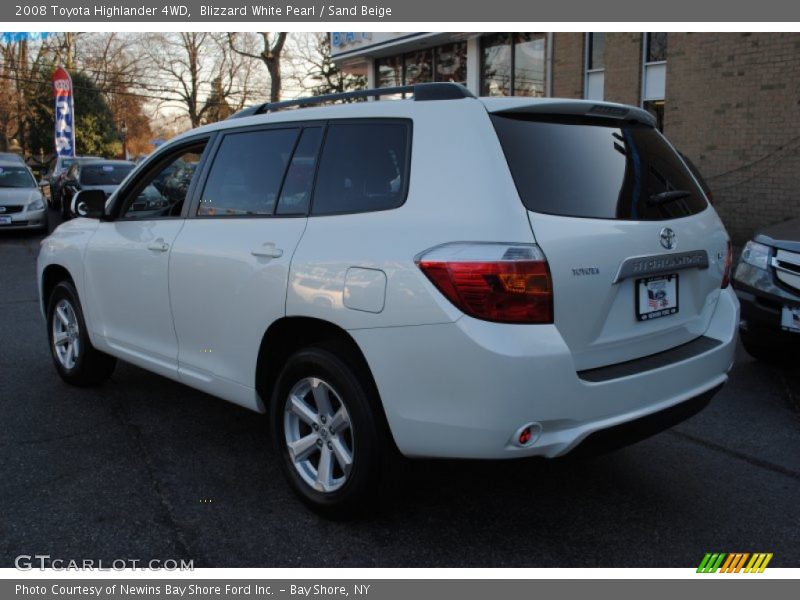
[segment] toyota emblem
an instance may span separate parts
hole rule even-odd
[[[675,239],[676,235],[674,231],[670,228],[666,227],[660,231],[660,242],[663,247],[668,250],[674,249],[676,245]]]
[[[5,213],[6,211],[6,207],[4,206],[0,206],[0,213]]]

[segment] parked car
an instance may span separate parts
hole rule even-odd
[[[414,99],[283,109],[322,101],[316,98],[256,107],[174,138],[148,157],[108,200],[96,191],[79,192],[76,199],[86,217],[62,225],[41,245],[37,280],[55,367],[62,379],[79,386],[107,380],[118,358],[269,416],[272,439],[289,484],[306,504],[327,515],[355,511],[392,475],[391,456],[499,459],[532,456],[556,457],[577,450],[626,444],[691,416],[724,384],[734,359],[739,305],[729,285],[731,249],[727,233],[692,173],[646,112],[636,107],[589,101],[518,98],[474,98],[462,85],[442,83],[342,94],[341,99],[400,93],[413,94]],[[141,212],[140,195],[151,186],[169,202],[161,212]],[[191,164],[181,186],[154,186],[166,169]]]
[[[131,172],[135,166],[133,162],[121,160],[81,160],[75,162],[68,168],[61,185],[61,193],[62,199],[61,204],[62,216],[65,220],[71,218],[76,214],[72,206],[72,200],[79,190],[101,190],[108,198]]]
[[[792,219],[761,230],[744,246],[733,280],[733,286],[741,304],[740,336],[744,347],[754,358],[771,362],[780,362],[795,356],[800,346],[800,219]]]
[[[36,181],[28,167],[20,164],[17,160],[0,160],[0,230],[15,229],[47,229],[47,217],[45,203]]]
[[[0,161],[8,161],[15,162],[19,164],[27,166],[22,156],[14,152],[0,152]]]
[[[92,156],[72,157],[56,156],[51,161],[47,173],[44,177],[44,182],[49,192],[47,196],[50,208],[57,210],[61,210],[61,185],[68,168],[77,161],[84,160],[100,160],[101,157]]]

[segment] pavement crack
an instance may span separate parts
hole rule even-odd
[[[791,478],[800,481],[800,473],[768,461],[754,457],[738,451],[729,449],[719,444],[705,440],[683,432],[672,429],[668,433],[686,440],[746,462],[751,465],[777,473]]]
[[[156,468],[152,457],[143,439],[140,427],[135,424],[129,419],[121,402],[117,400],[113,412],[123,426],[127,434],[142,457],[147,474],[157,498],[163,509],[168,525],[173,530],[174,541],[180,553],[190,559],[195,557],[192,551],[184,533],[175,516],[175,510],[156,474]]]

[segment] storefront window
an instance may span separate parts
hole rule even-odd
[[[506,96],[510,95],[527,96],[545,96],[545,38],[543,34],[529,33],[518,33],[512,34],[502,33],[483,36],[482,41],[481,94],[491,96]]]
[[[506,96],[512,94],[512,67],[511,36],[505,32],[482,37],[481,94],[487,96]]]
[[[435,71],[434,80],[438,82],[453,82],[465,84],[467,77],[467,47],[465,42],[458,42],[451,44],[444,45],[435,49]]]
[[[376,77],[378,87],[394,87],[403,85],[403,62],[401,56],[381,58],[376,60]]]
[[[424,50],[407,54],[404,56],[405,66],[405,85],[413,85],[417,83],[424,83],[433,81],[433,50]]]
[[[540,97],[544,96],[545,68],[545,38],[542,34],[522,33],[515,34],[513,95],[520,96],[533,96]]]
[[[466,84],[467,72],[467,42],[455,42],[450,44],[397,56],[375,59],[376,81],[378,87],[391,87],[436,81],[441,82],[452,82]]]

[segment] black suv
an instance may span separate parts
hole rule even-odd
[[[793,219],[761,230],[745,246],[733,279],[733,286],[741,304],[740,337],[747,352],[757,359],[776,362],[787,356],[787,352],[800,348],[800,219]]]

